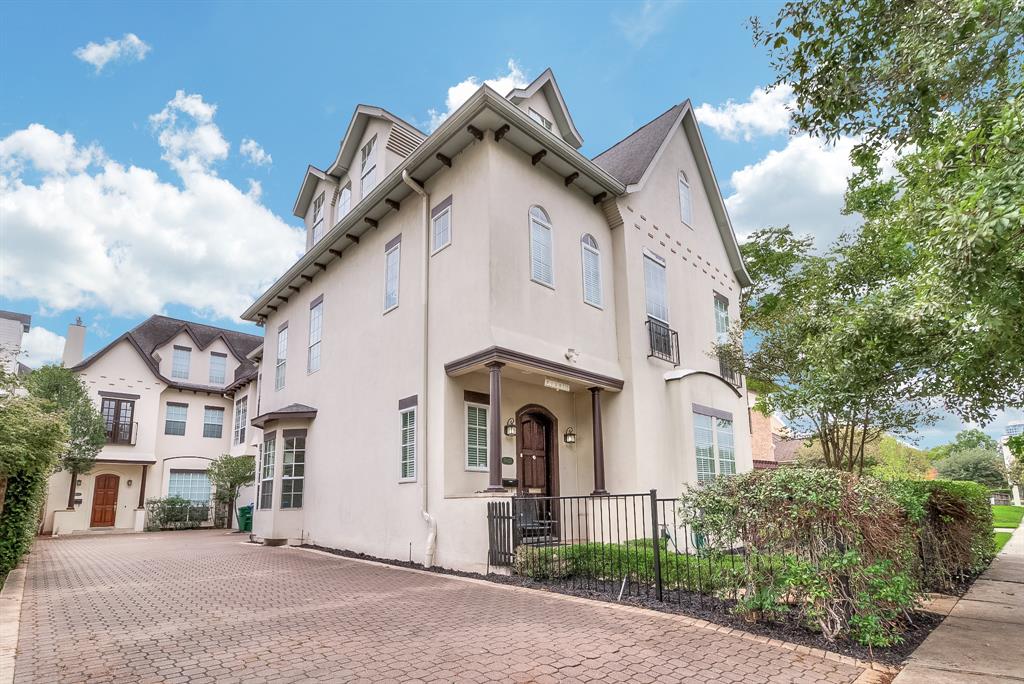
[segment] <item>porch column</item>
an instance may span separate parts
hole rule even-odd
[[[485,365],[489,370],[489,434],[488,438],[489,464],[489,485],[487,491],[504,491],[502,484],[502,442],[503,436],[501,418],[501,370],[505,363],[493,361]]]
[[[149,467],[146,463],[141,466],[142,470],[142,474],[140,482],[140,489],[138,501],[138,509],[143,509],[145,506],[145,493],[147,480],[148,468]]]
[[[68,495],[67,510],[74,510],[76,489],[77,489],[77,481],[78,473],[72,470],[71,473],[71,481]]]
[[[605,488],[605,478],[601,405],[601,386],[588,388],[592,395],[593,452],[594,462],[594,495],[608,494]]]

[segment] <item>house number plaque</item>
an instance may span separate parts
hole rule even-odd
[[[513,465],[514,463],[514,458],[509,456],[505,456],[501,458],[501,460],[502,464],[507,465]]]

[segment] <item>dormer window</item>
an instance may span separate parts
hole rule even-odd
[[[191,348],[182,346],[173,346],[172,369],[171,378],[187,380],[189,377]]]
[[[548,130],[553,132],[553,122],[549,120],[537,111],[531,107],[528,111],[528,115],[535,121]]]
[[[337,200],[335,215],[335,223],[340,220],[350,211],[351,205],[351,185],[348,185],[341,190]]]
[[[325,195],[322,191],[319,196],[314,201],[313,205],[312,228],[312,239],[314,245],[323,237],[324,232],[323,207]]]
[[[377,139],[374,135],[361,150],[361,194],[364,198],[377,183],[376,164],[376,157]]]

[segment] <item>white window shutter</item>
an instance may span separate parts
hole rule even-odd
[[[584,301],[597,306],[603,306],[602,295],[602,286],[600,256],[599,252],[588,246],[584,245],[582,250]]]
[[[549,285],[553,284],[553,279],[551,229],[534,219],[531,223],[531,275],[533,279]]]

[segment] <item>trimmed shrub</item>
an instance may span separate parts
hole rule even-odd
[[[147,500],[146,505],[147,510],[146,523],[146,531],[165,530],[195,529],[208,520],[210,515],[210,506],[206,504],[197,504],[182,498],[173,496],[164,498],[155,498]]]

